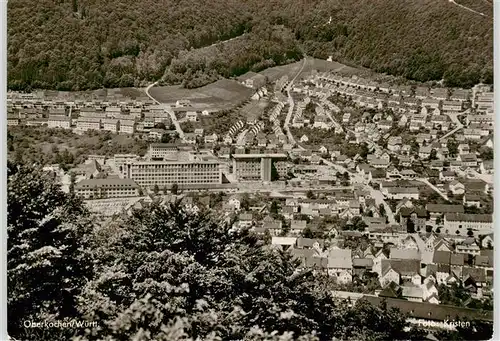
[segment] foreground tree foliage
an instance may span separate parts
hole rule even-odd
[[[80,201],[61,192],[49,177],[38,170],[22,166],[9,165],[8,229],[9,333],[15,338],[31,340],[204,340],[257,340],[280,341],[297,340],[308,341],[342,339],[375,340],[422,339],[423,333],[415,330],[405,331],[406,316],[384,306],[376,307],[360,301],[353,307],[333,299],[330,292],[335,286],[327,276],[308,271],[296,272],[297,262],[286,252],[270,248],[247,231],[235,232],[225,223],[207,214],[194,214],[186,212],[178,201],[169,207],[152,206],[117,218],[113,223],[102,226],[92,225]],[[68,321],[73,319],[98,323],[90,328],[29,330],[20,324],[27,319],[35,321]]]
[[[292,61],[301,55],[300,51],[312,56],[326,59],[330,54],[336,60],[420,81],[441,80],[452,86],[469,86],[481,80],[492,84],[493,54],[493,27],[492,16],[483,17],[445,1],[423,0],[419,1],[403,0],[371,1],[363,0],[291,0],[242,2],[237,0],[183,0],[137,1],[133,0],[87,1],[16,0],[8,2],[8,85],[10,89],[55,88],[62,90],[79,90],[106,87],[129,87],[163,78],[170,82],[182,82],[187,87],[196,87],[215,80],[221,76],[227,77]],[[248,34],[241,39],[208,51],[199,48],[240,36]],[[285,35],[267,34],[279,25],[292,32],[292,41]]]
[[[10,164],[8,168],[8,188],[7,224],[8,241],[7,245],[8,297],[8,332],[22,339],[31,340],[34,336],[45,337],[42,330],[27,329],[23,325],[23,321],[61,321],[79,316],[77,309],[77,297],[83,285],[93,277],[92,251],[89,246],[92,226],[80,201],[63,193],[49,175],[28,167],[20,167]]]

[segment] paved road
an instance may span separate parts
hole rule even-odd
[[[447,195],[445,194],[438,188],[429,182],[428,179],[424,178],[417,178],[416,180],[426,184],[427,185],[442,197],[446,200],[449,201],[450,201]]]
[[[381,203],[384,206],[387,218],[388,218],[389,224],[397,224],[394,214],[389,204],[384,200],[384,196],[381,191],[377,190],[376,190],[372,187],[368,185],[365,185],[365,188],[369,190],[372,198],[374,199],[378,207]]]
[[[377,190],[370,186],[366,180],[360,175],[356,173],[351,173],[344,167],[340,165],[334,163],[325,159],[322,159],[324,164],[334,167],[338,171],[342,173],[348,172],[350,176],[351,183],[356,183],[363,184],[363,189],[370,192],[371,197],[374,199],[377,205],[383,204],[386,212],[386,214],[390,224],[397,224],[394,215],[391,208],[388,204],[384,199],[384,196],[381,191]]]
[[[449,0],[449,2],[454,4],[464,9],[476,14],[480,15],[484,17],[489,17],[483,13],[476,11],[463,5],[457,3],[453,0]]]
[[[248,130],[249,129],[246,129],[241,132],[240,131],[239,135],[238,135],[236,140],[237,140],[236,144],[239,146],[241,146],[245,145],[245,141],[244,139]]]
[[[470,109],[467,111],[455,114],[449,113],[446,114],[450,119],[453,123],[457,125],[457,127],[434,141],[432,142],[437,142],[442,140],[454,134],[463,128],[464,128],[464,126],[460,121],[458,118],[459,115],[463,115],[468,113]]]
[[[151,88],[157,85],[159,81],[156,81],[148,86],[145,90],[145,92],[149,98],[157,104],[163,106],[164,110],[169,114],[171,120],[175,127],[177,133],[181,139],[184,139],[184,133],[182,130],[175,114],[171,109],[170,107],[166,105],[161,103],[153,97],[151,95],[149,92]]]
[[[290,92],[293,83],[303,70],[306,64],[307,60],[307,56],[306,56],[303,61],[302,65],[300,69],[295,76],[289,83],[286,88],[286,90],[288,98],[289,108],[284,125],[284,129],[286,132],[289,142],[293,145],[297,144],[293,136],[290,131],[289,126],[292,117],[294,106],[294,102]]]

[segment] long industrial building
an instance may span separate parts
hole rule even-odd
[[[160,187],[176,184],[180,185],[213,184],[222,184],[222,175],[219,163],[214,161],[176,161],[170,160],[168,161],[142,161],[130,163],[130,178],[143,187],[153,187],[156,185]]]
[[[150,151],[160,152],[147,159],[140,159],[132,155],[115,155],[115,164],[122,176],[133,180],[140,186],[146,188],[151,188],[156,185],[161,188],[175,184],[181,187],[187,186],[206,185],[215,185],[222,184],[222,172],[220,163],[214,156],[207,152],[183,152],[175,149],[179,149],[173,145],[155,145]]]

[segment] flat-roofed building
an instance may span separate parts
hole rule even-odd
[[[85,131],[90,130],[100,130],[101,128],[101,118],[91,117],[81,117],[77,119],[77,130]]]
[[[149,157],[152,159],[163,159],[169,156],[178,152],[179,151],[179,147],[175,144],[165,143],[152,143],[154,144],[150,144],[149,151]]]
[[[287,154],[233,154],[233,172],[237,180],[242,181],[264,181],[268,182],[274,180],[278,177],[282,177],[286,176],[288,169]]]
[[[64,109],[57,109],[53,108],[49,110],[49,117],[52,116],[66,116],[66,110]]]
[[[103,126],[103,130],[108,131],[115,133],[118,133],[120,127],[120,123],[119,120],[115,119],[104,119],[102,120]]]
[[[109,106],[108,108],[107,106],[105,111],[108,117],[117,118],[116,116],[119,115],[121,115],[123,112],[122,108],[118,106]]]
[[[475,100],[473,104],[477,106],[477,110],[480,111],[485,111],[491,109],[493,109],[494,105],[494,99],[493,92],[484,92],[486,93],[479,94]]]
[[[93,110],[95,111],[80,111],[79,116],[80,117],[96,118],[103,119],[107,118],[106,113],[105,113],[101,111],[97,111]]]
[[[156,185],[160,187],[169,186],[176,184],[180,186],[191,185],[222,184],[222,174],[219,162],[213,161],[200,161],[196,160],[190,161],[183,161],[169,160],[167,161],[141,161],[130,163],[130,177],[141,186],[148,187],[152,187]]]
[[[133,120],[120,120],[120,127],[119,125],[120,131],[121,133],[134,134],[136,129],[136,122]]]
[[[7,126],[16,126],[20,124],[19,114],[8,114],[7,117]]]
[[[86,179],[88,180],[83,180],[74,185],[75,194],[85,199],[100,199],[109,198],[132,197],[139,196],[139,187],[132,179]]]
[[[462,102],[458,101],[443,101],[442,105],[442,109],[445,111],[461,111],[462,109]]]
[[[130,116],[131,116],[135,119],[140,119],[142,118],[142,114],[143,110],[142,108],[133,107],[135,108],[130,108]]]
[[[71,118],[66,116],[60,115],[50,115],[48,119],[48,127],[51,128],[57,128],[70,129],[71,127]]]
[[[130,169],[129,165],[130,165],[134,162],[138,161],[140,159],[138,155],[132,154],[115,154],[114,157],[114,165],[121,175],[125,178],[130,178]]]

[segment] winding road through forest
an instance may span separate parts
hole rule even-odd
[[[454,4],[464,9],[476,14],[480,15],[484,17],[490,17],[485,14],[477,11],[465,6],[458,3],[454,0],[448,0],[449,2]]]

